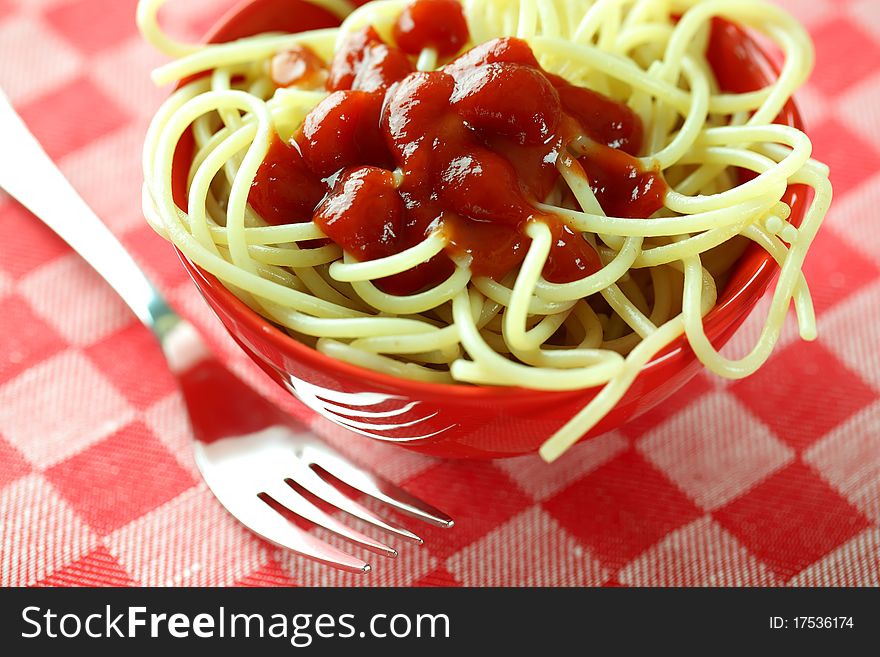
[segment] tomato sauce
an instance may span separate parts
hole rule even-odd
[[[295,46],[289,50],[278,54],[271,61],[270,72],[273,83],[280,88],[285,88],[297,85],[316,85],[326,68],[326,63],[312,50],[305,46]]]
[[[761,86],[755,82],[766,78],[765,73],[749,44],[748,36],[740,26],[717,17],[712,20],[710,37],[706,52],[706,56],[722,92],[740,94],[755,91]]]
[[[496,39],[468,51],[436,72],[415,72],[410,56],[429,46],[444,56],[456,53],[469,38],[461,7],[455,0],[418,0],[405,11],[394,28],[398,46],[388,45],[371,26],[351,36],[339,50],[327,72],[327,89],[333,93],[313,110],[289,145],[276,140],[258,174],[250,198],[253,208],[271,224],[313,220],[329,237],[360,262],[384,258],[419,244],[433,230],[442,229],[450,242],[446,252],[410,272],[377,282],[380,289],[393,294],[412,294],[438,284],[454,272],[453,260],[470,256],[473,275],[501,278],[522,263],[530,241],[524,231],[529,220],[544,221],[553,233],[553,247],[543,275],[553,283],[577,281],[602,267],[598,255],[588,242],[553,215],[541,215],[535,206],[550,193],[558,181],[557,158],[573,138],[586,135],[594,143],[580,160],[600,203],[609,215],[646,219],[662,207],[666,186],[658,172],[643,170],[635,156],[642,146],[643,130],[639,117],[626,106],[543,71],[527,43],[515,38]]]
[[[409,5],[403,12],[395,26],[394,39],[403,51],[412,55],[418,55],[425,47],[435,48],[440,56],[450,56],[460,51],[469,39],[469,29],[458,0],[420,0]]]
[[[768,80],[776,75],[763,64],[764,58],[756,55],[756,47],[749,35],[741,26],[715,16],[712,21],[710,37],[706,53],[707,60],[714,73],[720,89],[723,93],[742,94],[760,90]],[[749,169],[735,168],[740,185],[753,180],[759,174]],[[776,124],[789,125],[791,120],[788,107],[774,120]]]

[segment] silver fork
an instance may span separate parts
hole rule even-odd
[[[361,469],[320,441],[308,428],[294,421],[230,372],[211,353],[193,326],[176,314],[140,268],[59,171],[0,90],[0,186],[58,234],[104,278],[156,337],[183,392],[195,440],[195,459],[203,477],[222,505],[241,523],[266,540],[304,556],[347,571],[366,573],[371,569],[368,563],[335,547],[304,530],[283,516],[277,505],[374,553],[394,557],[397,550],[352,528],[312,503],[311,497],[405,540],[422,543],[416,534],[383,519],[336,488],[338,481],[402,512],[438,527],[452,527],[453,521],[448,516],[388,482]]]

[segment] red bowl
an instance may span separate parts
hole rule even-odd
[[[542,444],[596,396],[598,388],[559,392],[536,391],[524,388],[430,384],[404,380],[334,360],[294,340],[270,322],[253,312],[213,277],[182,256],[183,263],[208,303],[240,346],[278,383],[322,416],[361,435],[437,457],[481,459],[516,456],[536,452]],[[621,426],[667,400],[702,369],[684,337],[673,343],[644,368],[624,398],[584,440]],[[743,323],[779,272],[776,264],[768,254],[755,245],[743,255],[717,305],[705,319],[705,331],[717,348],[724,345]],[[206,38],[215,43],[268,31],[300,31],[336,25],[337,21],[330,13],[298,0],[248,0],[225,16]],[[739,90],[766,86],[775,69],[769,56],[745,33],[728,25],[724,39],[725,52],[748,52],[751,65],[728,67],[737,77],[729,82]],[[186,208],[186,177],[193,150],[192,139],[181,144],[175,158],[174,177],[175,199]],[[787,194],[793,210],[793,223],[800,224],[808,201],[805,189],[792,186]],[[779,121],[803,129],[796,107],[790,102]]]

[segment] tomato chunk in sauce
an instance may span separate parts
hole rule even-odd
[[[456,54],[469,39],[461,7],[456,0],[418,0],[403,13],[394,30],[397,46],[386,43],[372,26],[349,36],[325,73],[330,96],[314,109],[288,144],[276,139],[255,181],[250,199],[253,208],[271,224],[312,220],[354,259],[368,261],[390,256],[417,245],[434,230],[443,230],[449,242],[446,252],[407,273],[376,282],[380,289],[393,294],[413,294],[439,284],[454,272],[454,261],[469,261],[473,275],[500,279],[520,265],[528,251],[527,223],[540,220],[550,227],[554,242],[543,276],[553,283],[569,283],[598,271],[602,264],[593,246],[554,215],[542,214],[535,206],[550,194],[558,182],[557,160],[574,138],[587,137],[592,146],[579,158],[593,190],[607,215],[646,219],[662,207],[667,186],[658,172],[644,169],[636,157],[642,146],[643,128],[639,117],[624,105],[543,71],[526,41],[503,37],[477,46],[434,72],[415,72],[412,58],[425,48],[434,48],[442,57]]]
[[[271,61],[270,70],[272,81],[277,87],[285,88],[297,85],[312,86],[318,83],[326,67],[325,62],[312,50],[305,46],[296,46],[286,51],[278,54]]]
[[[434,48],[440,56],[451,56],[458,52],[466,43],[469,37],[469,29],[461,6],[458,0],[420,0],[406,7],[394,28],[394,38],[403,50],[412,55],[418,55],[424,48]]]

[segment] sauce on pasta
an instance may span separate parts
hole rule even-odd
[[[426,48],[433,48],[442,56],[454,55],[466,45],[469,35],[467,23],[460,3],[456,0],[418,0],[404,9],[394,26],[394,37],[401,49],[411,55],[418,55]]]
[[[313,220],[331,240],[360,262],[386,258],[418,245],[432,231],[441,230],[449,237],[446,252],[410,271],[378,281],[380,289],[402,296],[434,287],[454,273],[453,259],[469,258],[472,274],[500,280],[521,264],[529,248],[524,224],[537,218],[552,229],[554,240],[543,275],[551,283],[568,284],[597,272],[602,266],[595,249],[554,215],[537,213],[534,205],[548,195],[559,179],[557,161],[570,142],[579,137],[589,144],[579,160],[589,176],[595,196],[611,216],[646,219],[662,207],[666,186],[659,172],[645,169],[635,157],[642,145],[643,127],[638,116],[624,105],[544,71],[526,42],[513,38],[496,39],[476,47],[434,72],[412,72],[408,57],[384,42],[372,26],[348,37],[327,72],[329,96],[310,113],[289,145],[275,140],[253,184],[250,201],[255,210],[273,225]],[[431,47],[457,52],[468,37],[453,18],[436,30],[437,11],[462,14],[458,2],[419,0],[397,22],[396,31],[407,30],[403,48],[412,53]],[[274,62],[315,61],[300,49],[276,55]]]

